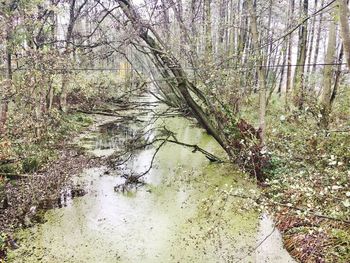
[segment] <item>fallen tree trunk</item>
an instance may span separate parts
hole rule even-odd
[[[259,180],[264,180],[264,169],[268,163],[268,159],[262,150],[264,146],[263,143],[260,129],[256,129],[245,121],[225,113],[227,109],[223,109],[221,105],[217,106],[218,103],[207,97],[192,83],[189,80],[186,73],[179,62],[153,28],[149,24],[145,24],[140,16],[129,0],[117,0],[124,14],[131,22],[134,32],[139,38],[145,42],[150,51],[150,55],[154,56],[152,60],[156,68],[160,63],[162,67],[159,71],[166,70],[167,75],[172,74],[174,80],[171,84],[182,101],[189,109],[199,123],[221,146],[225,150],[229,157],[247,171],[253,175]]]
[[[115,113],[105,111],[91,110],[90,111],[81,109],[75,109],[76,112],[81,113],[82,113],[90,115],[100,115],[114,117],[120,117],[120,115]]]

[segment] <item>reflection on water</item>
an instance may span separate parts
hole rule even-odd
[[[259,215],[254,209],[254,204],[228,194],[234,191],[239,190],[253,193],[257,191],[256,186],[230,164],[210,164],[205,157],[181,146],[166,144],[157,155],[154,167],[145,179],[147,185],[135,191],[123,194],[114,192],[114,186],[122,182],[119,171],[106,175],[104,166],[86,170],[83,174],[76,178],[76,183],[86,186],[87,195],[73,200],[65,208],[49,210],[46,214],[46,223],[23,231],[22,247],[12,253],[10,262],[150,262],[292,262],[282,247],[277,231],[258,247],[259,242],[272,231],[271,222],[264,219],[259,224]],[[114,150],[121,150],[125,141],[136,134],[143,123],[109,123],[101,127],[100,131],[86,135],[83,139],[83,144],[96,154],[109,154]],[[209,151],[220,155],[224,155],[215,141],[201,130],[192,126],[189,121],[182,118],[163,118],[145,129],[165,126],[176,133],[178,140],[186,143],[197,144]],[[125,165],[124,170],[140,173],[148,169],[154,152],[152,147],[136,153]],[[149,133],[144,137],[149,139]]]

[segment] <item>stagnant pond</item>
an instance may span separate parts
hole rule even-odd
[[[107,167],[98,167],[86,170],[74,180],[76,184],[83,185],[87,191],[86,196],[66,200],[65,207],[49,210],[45,215],[45,223],[34,226],[21,232],[21,247],[10,254],[10,262],[146,262],[277,262],[294,262],[283,248],[280,235],[269,219],[259,214],[254,203],[248,199],[236,197],[240,195],[256,195],[258,188],[231,164],[212,164],[200,153],[176,144],[165,144],[157,154],[151,170],[145,177],[145,185],[127,192],[115,191],[115,186],[123,182],[121,175],[125,173],[141,173],[148,169],[156,148],[151,146],[136,152],[118,169],[106,173]],[[159,107],[151,104],[146,111],[134,110],[123,113],[130,116],[137,116],[121,123],[119,118],[104,125],[97,130],[84,134],[78,142],[92,153],[100,156],[112,154],[116,150],[122,150],[125,140],[143,130],[145,140],[152,140],[155,135],[155,128],[165,127],[175,133],[179,141],[197,145],[219,156],[225,155],[214,140],[190,121],[181,117],[160,117],[149,123]]]

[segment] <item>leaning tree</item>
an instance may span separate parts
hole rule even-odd
[[[133,32],[130,36],[135,36],[137,40],[142,42],[142,47],[148,49],[147,53],[154,66],[165,79],[168,85],[160,87],[159,91],[163,98],[169,105],[185,107],[190,111],[192,115],[198,122],[221,146],[226,152],[231,160],[254,176],[259,180],[263,180],[264,176],[264,169],[268,164],[268,158],[264,150],[264,146],[261,128],[257,129],[241,118],[233,114],[233,111],[213,96],[209,96],[194,84],[190,79],[184,68],[172,50],[160,36],[155,28],[142,17],[133,4],[127,0],[116,0],[130,25],[129,30]]]

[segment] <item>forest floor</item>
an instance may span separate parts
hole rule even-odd
[[[328,131],[320,130],[318,116],[309,111],[294,113],[283,115],[279,110],[269,112],[269,126],[267,132],[268,148],[272,157],[272,166],[269,179],[266,180],[266,185],[263,189],[263,194],[266,198],[265,205],[275,216],[276,225],[282,233],[285,247],[295,258],[301,262],[350,262],[350,114],[347,109],[341,110],[335,109],[332,118],[332,123]]]

